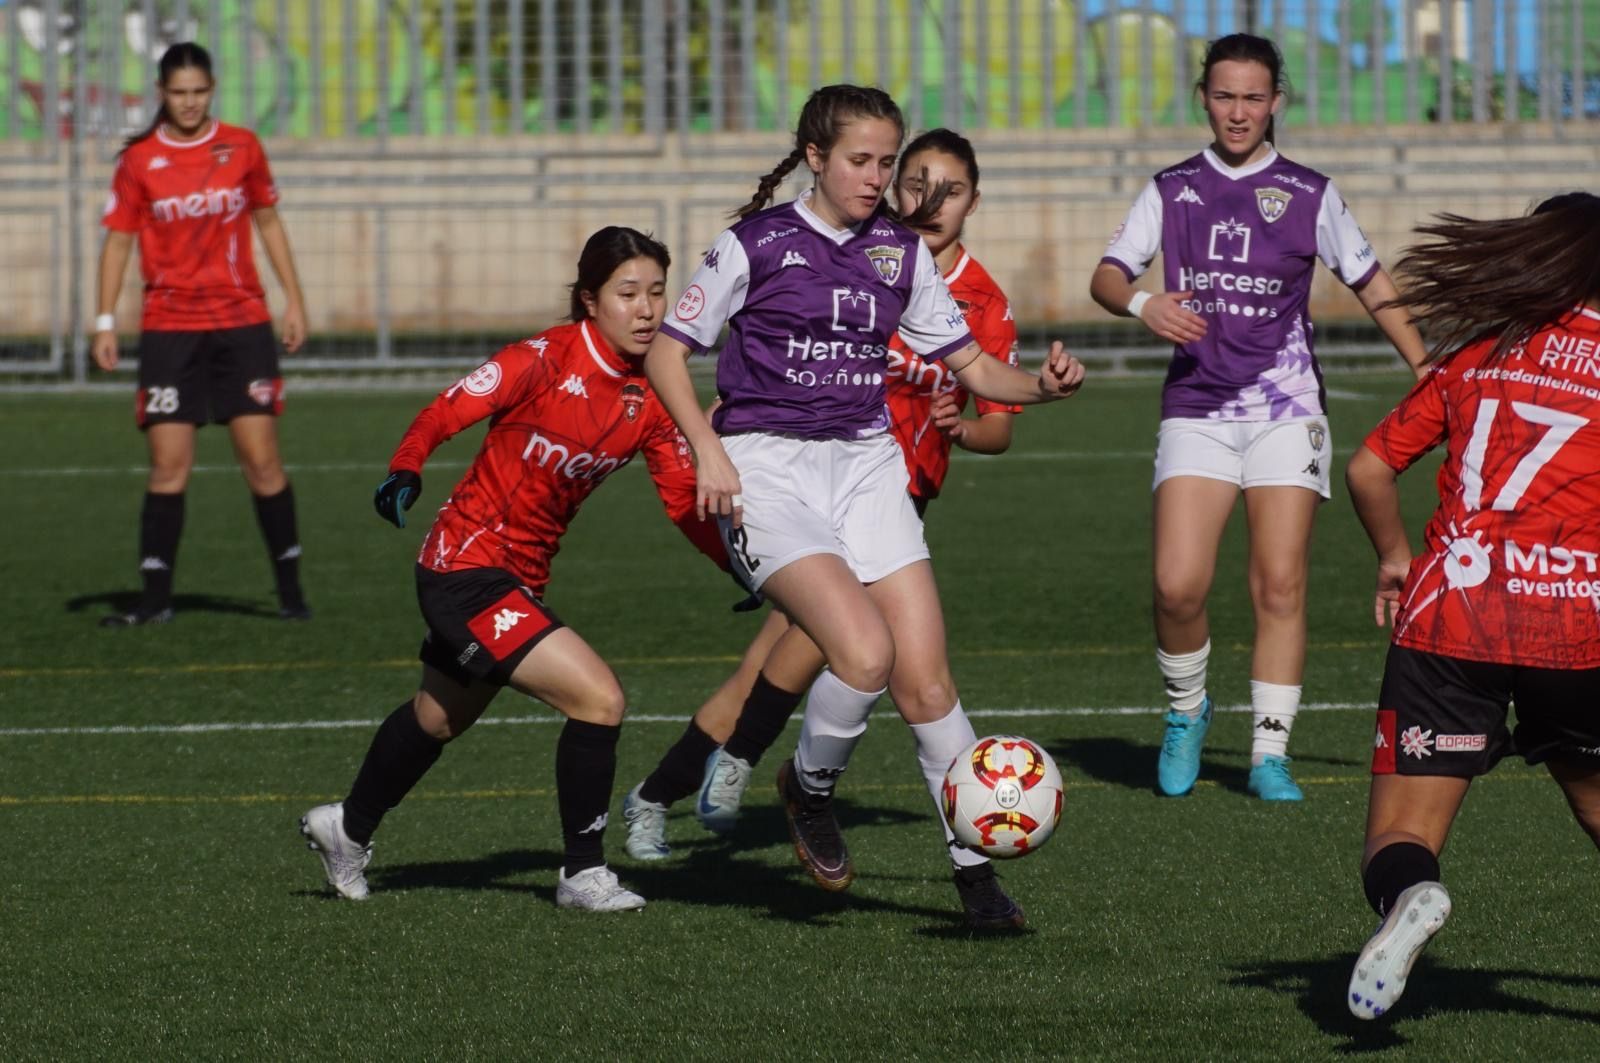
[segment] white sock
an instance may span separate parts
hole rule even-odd
[[[810,687],[795,757],[797,777],[803,789],[818,795],[831,792],[839,775],[844,771],[855,746],[866,729],[866,723],[874,704],[884,691],[862,692],[844,683],[828,670],[824,670]]]
[[[942,792],[945,775],[955,757],[976,741],[976,735],[958,700],[950,712],[940,720],[922,724],[911,724],[910,728],[917,744],[918,760],[928,789],[938,812],[937,819],[943,831],[950,858],[956,867],[967,867],[987,862],[987,857],[954,843],[954,837],[944,816]]]
[[[1200,716],[1206,695],[1206,672],[1211,644],[1209,638],[1199,650],[1183,654],[1168,654],[1158,648],[1156,655],[1158,665],[1165,681],[1167,698],[1173,712],[1196,718]]]
[[[1266,756],[1285,757],[1287,744],[1302,695],[1302,686],[1274,684],[1251,679],[1250,687],[1253,713],[1252,744],[1252,765],[1259,765]]]

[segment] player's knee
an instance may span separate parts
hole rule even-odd
[[[890,691],[897,708],[907,721],[913,723],[924,723],[936,721],[946,716],[956,701],[955,686],[948,675],[914,682],[900,683],[891,681]]]
[[[256,460],[240,459],[240,469],[252,493],[261,497],[270,497],[280,493],[287,485],[287,478],[280,458],[275,455],[267,458]]]
[[[838,679],[856,690],[867,692],[883,690],[889,683],[894,661],[894,647],[891,639],[886,637],[854,640],[843,647],[828,661],[828,665]]]
[[[1303,572],[1267,572],[1252,575],[1251,590],[1257,612],[1266,615],[1280,617],[1293,617],[1301,615],[1305,609],[1307,580]]]
[[[1158,575],[1154,587],[1154,609],[1162,616],[1174,621],[1187,622],[1196,619],[1204,612],[1206,601],[1205,587],[1191,580]]]
[[[185,492],[192,465],[192,459],[170,458],[158,459],[152,461],[148,481],[148,491],[158,494],[176,494]]]
[[[570,718],[605,726],[617,726],[622,724],[626,709],[625,695],[620,685],[613,678],[606,682],[596,682],[576,695],[569,706],[563,706],[563,711]]]

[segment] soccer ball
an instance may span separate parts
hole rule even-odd
[[[942,802],[944,814],[958,844],[994,858],[1015,858],[1031,853],[1051,836],[1060,818],[1063,798],[1062,776],[1052,759],[1037,743],[1019,736],[999,735],[980,738],[954,759],[945,776]]]

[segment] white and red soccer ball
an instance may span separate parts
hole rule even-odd
[[[944,814],[958,844],[994,858],[1016,858],[1034,851],[1051,836],[1061,816],[1064,784],[1056,764],[1040,746],[1026,738],[1006,734],[982,737],[955,758],[944,777],[942,806]]]

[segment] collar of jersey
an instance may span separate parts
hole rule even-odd
[[[813,190],[805,189],[793,202],[794,211],[811,227],[837,244],[842,245],[864,232],[867,227],[877,219],[883,208],[882,200],[870,216],[854,227],[836,228],[822,218],[808,206]]]
[[[620,378],[628,375],[631,366],[610,348],[605,339],[597,330],[589,330],[587,319],[580,323],[580,331],[589,353],[597,365],[611,377]]]
[[[1584,304],[1579,304],[1575,309],[1576,313],[1593,321],[1600,321],[1600,313]]]
[[[1202,156],[1219,174],[1232,180],[1241,180],[1261,172],[1279,160],[1279,156],[1274,147],[1269,145],[1269,154],[1262,159],[1237,168],[1228,166],[1208,147],[1203,150]]]
[[[156,139],[165,146],[177,149],[192,148],[206,143],[216,136],[220,128],[220,123],[214,118],[210,118],[211,126],[205,135],[194,140],[182,141],[173,140],[165,134],[165,124],[158,126],[155,132]]]
[[[962,246],[961,253],[958,259],[950,271],[944,275],[944,279],[948,285],[953,283],[962,273],[971,261],[970,255]]]

